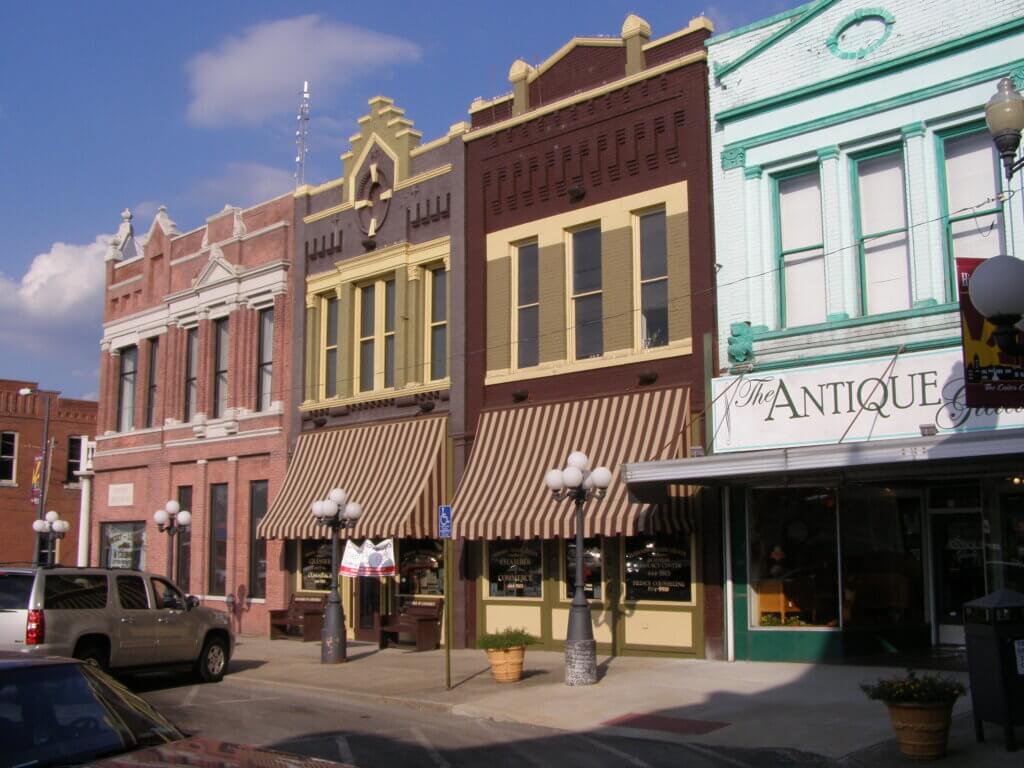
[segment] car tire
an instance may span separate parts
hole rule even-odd
[[[75,658],[97,668],[103,671],[109,670],[109,653],[101,643],[87,641],[76,647],[74,654]]]
[[[200,681],[206,683],[218,682],[223,679],[228,665],[228,652],[226,640],[218,637],[209,637],[205,642],[199,657],[196,661],[194,671]]]

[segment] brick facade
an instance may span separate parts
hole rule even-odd
[[[157,529],[152,515],[185,486],[192,489],[188,591],[220,609],[232,598],[236,631],[264,634],[268,631],[267,610],[286,606],[287,590],[283,547],[278,542],[266,542],[266,598],[251,597],[251,483],[267,481],[269,506],[284,480],[297,403],[289,378],[292,366],[293,199],[291,193],[246,210],[227,207],[196,230],[181,235],[162,208],[145,236],[137,236],[127,211],[107,259],[107,290],[101,358],[101,389],[95,469],[91,562],[101,561],[103,525],[137,521],[145,526],[145,570],[169,574],[169,537]],[[228,484],[225,594],[211,595],[211,485]],[[258,397],[260,312],[273,311],[272,375],[269,407],[261,409]],[[228,363],[226,408],[220,416],[214,414],[215,323],[228,320]],[[134,425],[119,427],[121,359],[137,348]],[[197,330],[195,405],[186,420],[187,341],[189,329]],[[180,580],[180,558],[174,557],[175,576]]]
[[[77,559],[81,486],[78,478],[68,475],[70,437],[91,438],[96,429],[97,402],[64,398],[57,391],[38,391],[38,383],[28,381],[0,380],[0,432],[16,432],[16,455],[13,480],[0,481],[0,562],[31,562],[35,553],[36,535],[30,526],[37,519],[38,507],[31,499],[32,476],[35,457],[42,455],[45,411],[50,398],[49,437],[53,446],[50,462],[49,482],[46,489],[45,510],[53,510],[70,523],[70,530],[58,546],[58,560],[61,564],[74,565]],[[21,388],[33,389],[33,394],[19,395]]]

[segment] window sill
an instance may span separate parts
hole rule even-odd
[[[542,363],[534,367],[514,370],[506,369],[488,372],[485,378],[485,385],[489,385],[561,375],[568,373],[601,369],[692,354],[693,349],[692,338],[681,341],[673,342],[665,346],[643,351],[633,349],[613,351],[599,357],[581,360],[559,360]]]
[[[4,480],[0,480],[0,487],[7,488],[17,488],[19,484],[15,481]]]
[[[81,482],[70,482],[68,483],[63,483],[62,486],[65,490],[81,490]]]
[[[360,393],[354,396],[313,401],[304,401],[300,406],[300,411],[303,412],[359,404],[376,401],[392,399],[450,388],[450,377],[424,384],[415,383],[404,387]]]
[[[755,332],[751,335],[754,342],[767,340],[780,339],[826,331],[830,331],[888,322],[924,316],[959,312],[959,303],[949,303],[861,317],[834,321],[772,331]]]

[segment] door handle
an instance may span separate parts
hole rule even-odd
[[[126,624],[134,624],[136,620],[132,617],[122,617],[120,620],[121,623]]]

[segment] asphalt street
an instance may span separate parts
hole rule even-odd
[[[575,733],[513,723],[455,716],[445,712],[419,709],[362,699],[348,700],[319,691],[228,678],[219,684],[197,685],[187,678],[152,677],[127,681],[133,688],[187,733],[339,761],[363,768],[398,768],[402,766],[431,766],[435,768],[572,766],[656,768],[663,766],[698,768],[798,766],[827,766],[832,764],[816,756],[781,750],[742,750],[630,738],[597,732]]]

